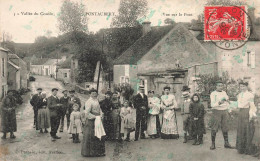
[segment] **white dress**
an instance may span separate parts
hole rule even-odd
[[[69,134],[77,134],[82,132],[82,123],[81,118],[81,114],[78,110],[77,112],[73,111],[71,114],[70,119],[70,125],[68,130]]]

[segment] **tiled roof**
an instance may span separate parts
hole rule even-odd
[[[168,33],[175,25],[169,25],[167,26],[155,27],[151,27],[151,31],[149,32],[145,35],[141,37],[131,46],[124,52],[114,61],[114,65],[125,64],[129,64],[136,65],[138,60],[140,60],[152,47]]]

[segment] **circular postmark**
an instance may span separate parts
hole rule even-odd
[[[209,10],[205,11],[205,15],[206,22],[204,28],[204,40],[209,41],[213,43],[218,47],[225,50],[234,50],[239,48],[246,44],[252,32],[253,28],[251,24],[252,22],[249,15],[248,14],[245,10],[245,7],[233,6],[211,6],[207,8],[204,8]]]

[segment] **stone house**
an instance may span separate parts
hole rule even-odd
[[[0,47],[0,76],[1,74],[0,79],[0,102],[2,99],[6,94],[8,89],[7,80],[8,72],[7,68],[8,62],[8,50],[4,49],[5,48]]]

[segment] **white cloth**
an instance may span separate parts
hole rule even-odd
[[[101,117],[100,116],[96,116],[95,123],[95,136],[101,140],[101,137],[106,135],[106,134],[103,127]]]
[[[153,98],[149,97],[148,100],[148,107],[150,108],[149,113],[149,114],[154,115],[158,115],[160,111],[160,99],[156,97],[151,97]]]
[[[225,91],[217,92],[219,91],[214,91],[210,94],[211,104],[212,109],[221,110],[227,110],[229,106],[229,103],[226,101],[222,104],[219,105],[219,103],[220,101],[226,99],[224,100],[229,100],[229,98]]]
[[[254,103],[254,95],[248,91],[244,92],[242,92],[238,94],[237,98],[238,104],[238,108],[250,108],[249,111],[249,113],[250,119],[256,116],[256,111],[257,111],[256,107]]]

